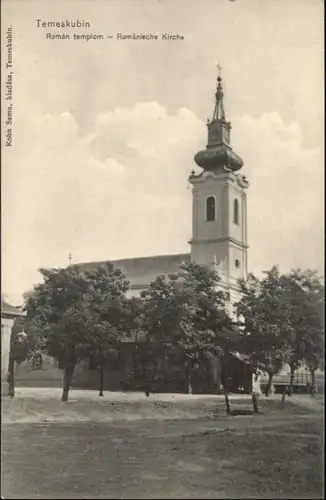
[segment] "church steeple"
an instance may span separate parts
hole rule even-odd
[[[212,120],[208,120],[207,124],[208,130],[208,142],[205,150],[198,152],[195,157],[195,162],[205,170],[239,170],[243,165],[243,161],[238,155],[234,153],[231,147],[230,142],[231,123],[227,121],[224,106],[224,97],[221,73],[221,69],[218,64],[219,71],[219,75],[217,79],[217,87],[215,95],[215,105]]]
[[[215,104],[213,116],[212,121],[219,120],[225,120],[225,115],[223,99],[224,96],[223,91],[222,84],[221,71],[221,67],[222,66],[218,65],[217,66],[219,70],[219,74],[217,80],[218,83],[215,95]]]
[[[188,179],[192,187],[193,205],[191,249],[191,259],[197,263],[212,268],[217,271],[221,279],[219,286],[230,296],[230,303],[237,302],[240,298],[240,292],[238,284],[239,279],[246,279],[247,275],[247,189],[249,184],[245,177],[236,172],[243,166],[242,159],[233,151],[230,145],[230,135],[231,125],[228,121],[224,106],[224,97],[222,79],[219,71],[211,120],[207,123],[208,131],[208,142],[206,148],[196,154],[195,161],[204,170],[197,174],[193,171]]]

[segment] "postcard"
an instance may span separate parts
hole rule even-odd
[[[315,477],[309,476],[302,457],[283,428],[277,428],[271,445],[257,439],[245,431],[244,418],[236,420],[242,439],[238,449],[230,440],[230,426],[211,420],[219,403],[224,417],[224,394],[237,394],[226,414],[230,415],[244,393],[251,413],[253,387],[268,385],[276,394],[259,400],[267,427],[273,425],[266,414],[280,411],[281,398],[289,381],[300,392],[312,387],[323,387],[323,368],[320,356],[313,366],[307,348],[292,371],[294,346],[280,341],[280,323],[277,319],[278,345],[270,341],[268,355],[255,347],[235,348],[228,336],[228,347],[211,343],[213,326],[191,323],[179,315],[177,330],[169,324],[162,334],[178,331],[179,337],[165,337],[172,351],[147,350],[151,368],[137,357],[154,323],[156,335],[166,319],[153,313],[185,307],[187,294],[181,300],[174,282],[186,273],[209,280],[215,272],[227,317],[223,323],[242,333],[249,315],[249,278],[265,284],[266,271],[271,279],[306,279],[322,297],[324,263],[323,170],[323,1],[316,0],[3,0],[1,25],[2,235],[2,380],[10,397],[5,400],[6,454],[4,462],[3,498],[29,497],[78,498],[220,498],[259,497],[267,486],[266,494],[319,496],[319,457],[303,443]],[[72,370],[58,353],[64,344],[40,337],[40,326],[52,335],[61,320],[74,321],[65,309],[59,319],[56,300],[66,285],[59,284],[47,295],[57,276],[89,278],[101,268],[112,277],[113,269],[121,269],[119,287],[137,329],[114,358],[105,351],[105,340],[94,347],[95,333],[75,342]],[[260,472],[249,471],[255,449],[271,475],[266,486]],[[284,478],[274,467],[280,449],[289,456],[281,467],[298,467]],[[306,416],[307,405],[291,411],[289,404],[284,422],[288,430],[296,411]],[[315,416],[308,433],[295,419],[298,434],[318,436]],[[209,288],[196,288],[187,312],[199,301]],[[83,302],[77,316],[85,329],[86,306]],[[90,333],[99,317],[87,316]],[[198,360],[203,353],[209,360],[204,369]],[[267,358],[280,363],[269,372]],[[266,302],[259,321],[267,321]],[[15,342],[19,344],[17,359],[12,358]],[[222,427],[219,446],[216,427]],[[96,290],[89,280],[85,290]],[[194,333],[202,331],[201,345]],[[30,317],[35,329],[26,324]],[[121,329],[122,319],[113,328]]]

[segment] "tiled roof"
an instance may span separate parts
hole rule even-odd
[[[126,275],[133,287],[141,287],[147,285],[159,275],[173,273],[178,271],[181,263],[190,260],[190,253],[185,254],[177,254],[156,256],[133,258],[109,261],[116,267],[121,269]],[[91,262],[89,263],[85,263],[79,264],[80,267],[90,269],[97,267],[106,262]]]

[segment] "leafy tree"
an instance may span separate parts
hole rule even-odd
[[[12,329],[10,343],[10,348],[8,372],[9,392],[10,397],[14,397],[15,393],[15,364],[21,364],[26,360],[36,356],[39,352],[39,346],[40,348],[38,333],[34,327],[23,317],[20,317],[15,319]]]
[[[268,373],[268,384],[266,394],[270,393],[273,377],[280,369],[284,363],[289,362],[292,354],[291,340],[293,339],[294,329],[292,324],[291,309],[286,299],[287,280],[280,273],[275,265],[272,269],[264,272],[264,277],[260,280],[251,273],[246,281],[240,281],[242,299],[236,304],[237,314],[242,335],[242,349],[250,355],[252,363],[256,367],[261,368]]]
[[[14,361],[18,364],[20,364],[27,359],[30,354],[32,346],[33,341],[33,337],[31,334],[27,335],[26,328],[24,318],[16,318],[13,325],[11,335],[10,354]]]
[[[144,304],[142,298],[138,297],[134,297],[128,300],[127,307],[126,322],[125,327],[126,335],[131,339],[136,341],[135,350],[132,357],[133,364],[133,368],[130,376],[139,383],[140,382],[142,389],[147,397],[149,397],[150,389],[149,377],[151,372],[150,367],[156,358],[155,348],[153,350],[153,345],[146,342],[146,333],[144,330],[145,325],[144,318]]]
[[[138,320],[140,308],[140,299],[133,297],[129,299],[123,295],[110,302],[110,307],[107,308],[108,316],[102,316],[101,320],[97,322],[93,333],[95,341],[91,356],[92,362],[98,366],[100,376],[99,391],[99,396],[103,396],[104,382],[104,368],[109,363],[117,360],[121,346],[121,341],[125,340],[129,340],[137,337],[139,330],[139,322]],[[99,304],[103,297],[93,298]],[[102,325],[106,330],[101,332],[98,325]],[[103,310],[102,305],[98,309]],[[110,325],[108,328],[108,321]]]
[[[323,318],[324,304],[324,287],[316,272],[311,270],[303,270],[298,269],[293,271],[286,276],[288,288],[288,302],[291,308],[292,322],[295,334],[293,338],[292,347],[292,355],[290,359],[291,374],[290,381],[290,395],[292,390],[295,371],[301,364],[305,363],[308,367],[311,373],[312,387],[315,388],[315,372],[318,368],[323,367],[324,361],[324,322]]]
[[[44,348],[48,355],[58,360],[64,368],[64,375],[62,401],[67,401],[74,370],[76,363],[80,360],[92,358],[98,361],[100,367],[116,352],[122,332],[123,320],[125,316],[125,294],[129,288],[129,284],[124,275],[119,269],[115,269],[111,263],[106,263],[96,268],[89,270],[80,268],[76,265],[61,269],[41,269],[43,283],[36,285],[32,294],[27,297],[26,308],[27,315],[38,328],[42,330],[44,344]]]
[[[143,306],[143,327],[147,334],[149,341],[164,342],[166,346],[178,352],[183,361],[186,378],[188,382],[188,391],[192,393],[191,378],[191,372],[194,367],[199,364],[202,356],[209,358],[222,355],[227,344],[229,331],[233,326],[226,310],[226,295],[221,291],[217,289],[219,278],[215,272],[205,267],[192,262],[186,262],[180,266],[180,271],[173,275],[157,277],[142,294]]]

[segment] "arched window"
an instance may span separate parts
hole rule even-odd
[[[234,202],[234,215],[233,220],[234,224],[240,225],[239,224],[239,203],[237,199],[235,199]]]
[[[206,220],[209,221],[214,221],[215,219],[215,198],[212,196],[211,196],[206,199]]]

